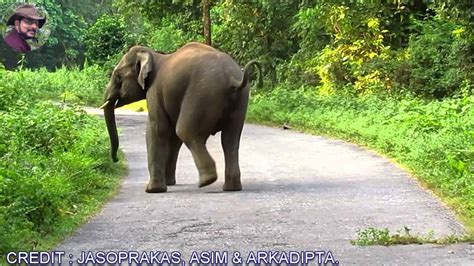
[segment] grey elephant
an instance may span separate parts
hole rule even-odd
[[[125,54],[115,68],[105,93],[105,102],[102,106],[111,144],[111,156],[114,161],[118,161],[117,154],[119,143],[115,120],[115,108],[146,98],[148,109],[148,119],[146,139],[150,179],[145,192],[152,193],[167,192],[167,186],[176,184],[175,172],[178,154],[183,141],[190,150],[199,173],[199,187],[210,185],[217,180],[216,166],[205,145],[209,136],[221,131],[221,139],[225,160],[225,180],[223,191],[238,191],[242,189],[239,162],[239,152],[240,138],[246,114],[249,96],[249,77],[253,65],[259,70],[259,86],[262,84],[261,66],[253,59],[242,69],[229,55],[204,44],[192,42],[185,45],[173,53],[167,54],[156,52],[146,47],[134,46]]]

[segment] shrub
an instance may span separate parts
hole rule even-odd
[[[95,65],[87,66],[81,70],[78,68],[67,69],[67,68],[60,69],[55,72],[48,72],[45,68],[34,71],[30,70],[14,71],[8,71],[0,69],[0,100],[0,110],[6,110],[11,105],[18,101],[27,102],[45,99],[49,99],[57,101],[87,105],[96,105],[102,103],[102,95],[108,81],[107,73],[101,67]]]
[[[71,223],[77,223],[84,219],[84,215],[96,209],[117,185],[122,167],[113,166],[108,153],[108,137],[102,121],[85,113],[82,109],[73,104],[65,104],[43,100],[47,98],[58,99],[66,92],[76,93],[76,102],[97,102],[97,95],[99,84],[104,81],[102,71],[95,67],[88,67],[84,71],[63,69],[51,74],[43,69],[36,71],[25,70],[13,72],[0,69],[0,155],[0,240],[0,258],[10,250],[50,249],[51,239],[58,239],[58,232],[71,231]]]
[[[177,27],[172,17],[166,17],[162,19],[159,27],[151,26],[149,24],[149,30],[148,30],[146,43],[144,45],[148,46],[158,51],[167,52],[172,52],[189,41],[191,41],[195,38],[190,34],[187,34],[182,30]]]
[[[419,95],[431,97],[440,98],[453,95],[461,90],[464,86],[472,86],[473,79],[474,65],[473,61],[474,55],[474,37],[466,31],[466,26],[458,25],[452,22],[438,18],[431,20],[427,20],[417,25],[420,29],[420,34],[411,36],[408,49],[408,61],[411,74],[409,88]]]
[[[52,103],[39,103],[35,104],[26,104],[15,108],[15,112],[8,112],[0,111],[0,122],[3,126],[0,130],[0,205],[0,216],[5,224],[0,230],[1,236],[0,251],[4,252],[8,250],[29,249],[34,248],[38,243],[39,239],[47,235],[65,219],[76,214],[77,208],[89,200],[94,194],[114,187],[115,182],[111,182],[110,178],[104,178],[104,174],[110,171],[107,145],[108,139],[103,127],[97,118],[89,116],[76,107],[62,107]]]
[[[103,64],[112,56],[123,51],[129,43],[127,35],[125,22],[123,18],[117,15],[113,16],[104,14],[100,17],[97,20],[91,27],[89,27],[86,33],[84,42],[86,46],[86,56],[90,62],[94,63]]]

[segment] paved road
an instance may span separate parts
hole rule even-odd
[[[416,233],[426,233],[432,229],[437,236],[463,233],[463,227],[443,205],[431,193],[424,191],[414,179],[385,159],[351,144],[340,141],[255,125],[245,125],[241,142],[241,171],[244,190],[240,192],[222,192],[223,176],[223,158],[219,134],[209,139],[208,147],[218,166],[219,180],[214,184],[200,190],[197,186],[197,172],[189,152],[184,145],[181,151],[177,169],[177,185],[172,187],[164,194],[144,194],[148,176],[146,165],[145,132],[146,115],[118,115],[118,125],[123,128],[121,135],[121,146],[125,151],[131,172],[124,180],[120,193],[106,205],[104,209],[56,249],[73,255],[74,260],[81,257],[81,251],[179,251],[183,261],[189,262],[193,251],[227,251],[230,264],[234,251],[239,251],[244,262],[258,251],[278,251],[290,255],[289,251],[326,251],[322,258],[329,259],[328,251],[342,265],[378,265],[382,264],[411,265],[415,264],[458,265],[474,265],[474,247],[468,243],[445,246],[423,245],[357,247],[350,244],[350,239],[355,239],[357,230],[371,227],[388,228],[393,232],[406,226]],[[313,266],[317,260],[311,260]]]

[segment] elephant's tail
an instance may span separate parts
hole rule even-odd
[[[260,89],[263,85],[263,80],[261,66],[259,62],[255,60],[252,60],[246,64],[243,70],[243,77],[241,81],[239,86],[237,86],[237,90],[241,90],[242,89],[248,84],[250,73],[251,73],[251,69],[253,65],[257,67],[259,73],[258,76],[258,86]]]

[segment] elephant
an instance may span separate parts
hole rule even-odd
[[[105,102],[102,106],[111,144],[111,156],[114,162],[118,161],[117,152],[119,144],[114,109],[145,98],[148,106],[148,117],[146,133],[146,139],[149,180],[145,192],[150,193],[167,192],[167,186],[176,185],[176,165],[179,151],[183,142],[189,149],[199,173],[199,188],[209,185],[217,180],[216,166],[206,147],[208,137],[221,131],[221,144],[224,152],[225,164],[225,178],[223,191],[238,191],[242,190],[239,156],[240,139],[246,114],[249,97],[251,71],[255,66],[258,70],[258,86],[262,86],[262,71],[259,62],[252,60],[242,69],[231,56],[210,46],[192,41],[171,53],[161,53],[144,46],[133,46],[121,59],[114,69],[105,92]]]

